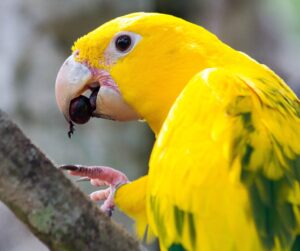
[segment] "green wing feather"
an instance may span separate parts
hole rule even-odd
[[[148,215],[151,228],[160,237],[162,250],[201,250],[210,251],[221,250],[225,251],[268,250],[296,250],[299,245],[300,223],[300,111],[299,100],[285,84],[268,69],[253,71],[242,69],[214,69],[205,70],[193,78],[178,98],[171,110],[162,128],[151,156],[148,189]]]
[[[266,250],[273,250],[276,248],[280,250],[291,250],[293,245],[297,245],[295,239],[299,233],[300,193],[299,195],[300,167],[300,145],[299,100],[292,95],[286,88],[280,88],[282,84],[279,79],[269,79],[259,78],[254,80],[242,78],[252,89],[258,96],[260,103],[259,109],[251,109],[245,112],[240,112],[233,110],[228,113],[233,116],[239,116],[241,119],[241,124],[244,129],[243,134],[237,134],[234,140],[232,162],[237,156],[241,156],[241,163],[242,167],[241,180],[248,189],[251,203],[251,207],[260,238]],[[277,86],[272,83],[277,81]],[[239,108],[238,103],[234,108]],[[263,139],[261,142],[259,138]]]

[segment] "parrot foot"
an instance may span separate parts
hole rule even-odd
[[[108,188],[101,190],[96,191],[90,194],[91,201],[104,201],[100,209],[104,212],[109,216],[111,216],[115,206],[114,200],[114,196],[117,189],[121,186],[129,182],[128,178],[121,172],[112,168],[104,166],[93,166],[71,165],[63,165],[58,168],[69,171],[70,174],[74,176],[82,176],[78,181],[89,180],[93,186],[108,186]]]

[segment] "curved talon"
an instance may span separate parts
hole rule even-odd
[[[106,199],[102,205],[101,208],[102,211],[107,213],[110,218],[111,216],[115,206],[114,201],[114,197],[116,189],[115,187],[110,186],[109,191],[108,197]]]
[[[108,217],[112,217],[113,211],[114,211],[114,207],[110,208],[106,210],[104,210],[101,208],[102,211],[106,213]]]
[[[100,208],[103,212],[107,213],[108,216],[111,217],[115,206],[114,201],[115,188],[109,187],[109,188],[93,192],[90,195],[91,200],[96,201],[104,201],[104,202]]]
[[[114,200],[114,196],[117,189],[121,186],[129,182],[128,178],[121,172],[112,168],[104,166],[93,166],[71,165],[63,165],[59,167],[62,170],[67,170],[71,175],[78,176],[83,176],[76,181],[85,181],[89,180],[93,186],[102,186],[104,185],[109,186],[107,189],[96,191],[90,194],[91,200],[96,201],[104,201],[100,208],[103,211],[109,215],[107,216],[111,216],[115,206]]]
[[[62,165],[58,167],[58,168],[62,170],[75,171],[79,170],[79,166],[77,165]]]

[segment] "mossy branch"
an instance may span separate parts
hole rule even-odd
[[[33,145],[30,141],[14,123],[10,120],[6,114],[0,111],[0,199],[14,212],[16,216],[28,226],[33,233],[53,251],[103,251],[140,251],[143,249],[137,241],[105,215],[78,189],[65,177],[61,171],[57,169],[37,147]]]

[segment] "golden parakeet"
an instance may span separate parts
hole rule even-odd
[[[71,126],[71,133],[73,123],[86,123],[91,116],[123,121],[143,118],[156,134],[157,139],[151,156],[148,175],[129,183],[125,175],[109,167],[63,166],[74,175],[87,176],[94,185],[105,184],[110,186],[107,190],[94,192],[90,197],[94,200],[106,200],[102,208],[109,213],[115,204],[138,222],[138,230],[141,231],[143,224],[148,224],[151,231],[159,238],[161,250],[178,251],[188,250],[211,251],[277,251],[300,250],[300,101],[286,84],[273,71],[244,54],[229,47],[208,31],[201,27],[170,15],[151,13],[135,13],[111,20],[75,42],[72,55],[65,61],[57,77],[56,94],[58,105]],[[82,94],[87,90],[93,91],[89,97]]]

